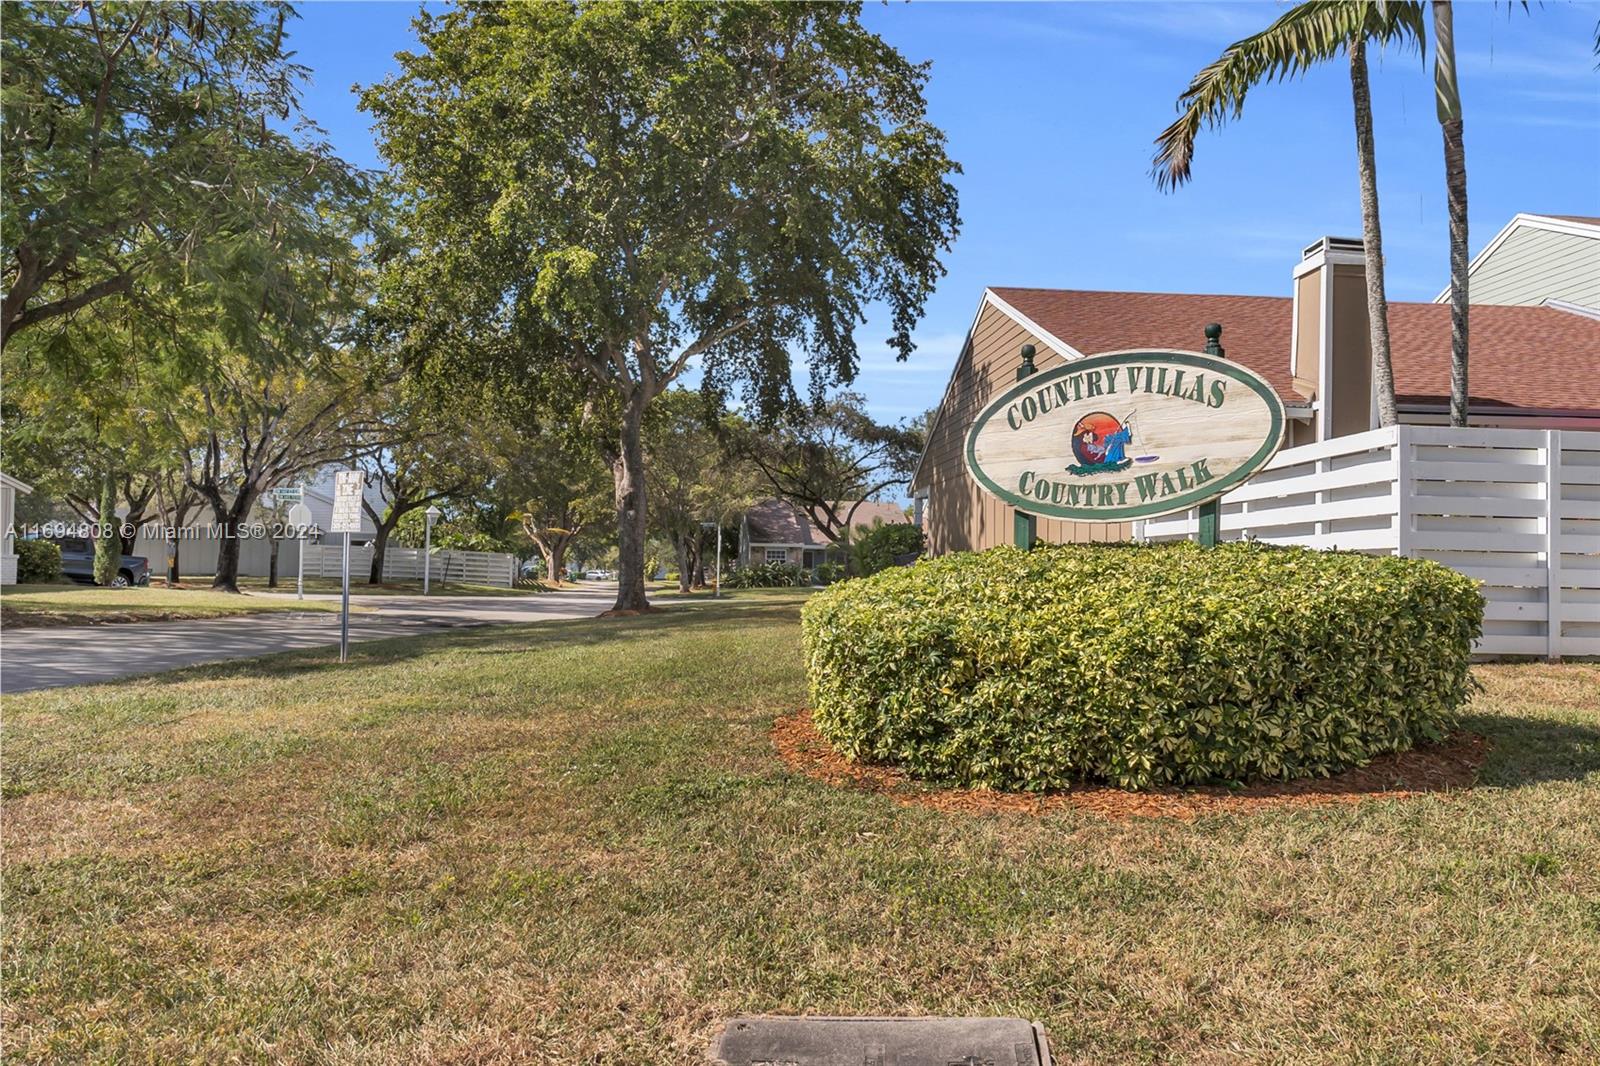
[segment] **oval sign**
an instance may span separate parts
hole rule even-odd
[[[1263,378],[1235,362],[1194,352],[1153,350],[1105,353],[1028,376],[988,405],[976,418],[966,439],[966,462],[975,479],[993,495],[1027,513],[1081,521],[1120,521],[1186,511],[1237,486],[1265,465],[1281,444],[1285,421],[1282,402]]]

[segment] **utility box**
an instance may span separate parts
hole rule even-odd
[[[710,1045],[710,1060],[718,1066],[1052,1066],[1047,1041],[1041,1026],[1021,1018],[914,1018],[750,1016],[730,1019]]]

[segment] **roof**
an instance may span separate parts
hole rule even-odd
[[[1542,214],[1538,217],[1591,226],[1600,227],[1600,217],[1590,216]]]
[[[756,503],[746,514],[750,544],[797,545],[808,547],[829,547],[832,543],[797,505],[785,499],[773,498]],[[861,501],[856,507],[853,519],[855,528],[869,527],[880,521],[887,524],[907,521],[903,509],[894,504],[876,501]],[[841,512],[848,512],[855,501],[841,501],[838,506]]]
[[[996,288],[995,294],[1046,330],[1087,354],[1143,347],[1194,350],[1203,348],[1203,324],[1215,321],[1224,325],[1221,341],[1228,356],[1264,377],[1287,403],[1305,402],[1291,387],[1289,364],[1294,303],[1290,297],[1239,296]],[[1472,403],[1540,410],[1600,410],[1600,320],[1551,307],[1474,304],[1470,312],[1471,348],[1469,375]],[[1398,402],[1416,404],[1447,404],[1449,399],[1450,309],[1446,305],[1427,303],[1389,303],[1391,346]]]

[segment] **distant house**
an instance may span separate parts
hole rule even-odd
[[[1600,217],[1547,215],[1519,213],[1472,259],[1469,268],[1469,293],[1472,304],[1553,306],[1568,310],[1586,309],[1590,315],[1600,314],[1600,223]],[[1450,291],[1447,286],[1434,301],[1448,304]]]
[[[15,533],[14,529],[16,493],[30,494],[32,490],[31,486],[0,472],[0,531],[3,535],[3,545],[0,549],[0,585],[16,584],[17,580],[17,558],[15,552]]]
[[[740,565],[753,566],[768,563],[786,563],[808,569],[827,563],[842,563],[845,555],[814,523],[803,509],[785,499],[773,498],[758,503],[747,512],[741,527]],[[844,501],[837,507],[842,516],[855,507],[851,525],[856,529],[870,528],[880,522],[887,524],[909,522],[902,507],[889,503],[871,501]]]

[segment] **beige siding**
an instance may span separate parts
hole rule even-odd
[[[1494,251],[1480,260],[1470,274],[1469,295],[1473,304],[1536,305],[1548,298],[1567,301],[1591,307],[1600,307],[1600,236],[1585,236],[1522,225],[1509,234]]]
[[[928,493],[923,522],[932,554],[977,550],[1013,543],[1014,510],[980,489],[967,470],[963,453],[966,434],[977,414],[992,398],[1015,382],[1022,344],[1030,343],[1036,346],[1035,365],[1040,371],[1062,365],[1063,359],[1052,348],[996,308],[986,305],[975,325],[968,348],[964,350],[934,426],[913,491]],[[1131,526],[1124,523],[1079,523],[1041,517],[1037,525],[1037,537],[1051,543],[1122,540],[1131,536]]]
[[[1370,329],[1366,303],[1365,269],[1360,265],[1338,264],[1333,266],[1332,325],[1333,356],[1330,361],[1330,380],[1331,436],[1340,436],[1363,432],[1376,427],[1373,417],[1373,393],[1370,350]]]

